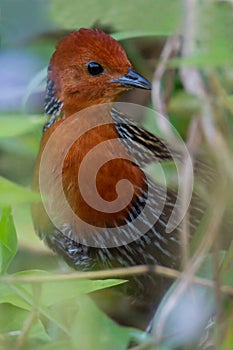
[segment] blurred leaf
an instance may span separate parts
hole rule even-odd
[[[123,282],[119,280],[101,280],[99,281],[77,280],[73,281],[41,282],[36,284],[34,283],[19,282],[15,283],[11,282],[6,283],[2,282],[0,285],[0,303],[10,304],[26,310],[30,310],[35,302],[39,313],[49,324],[49,334],[53,334],[60,335],[64,334],[69,335],[72,324],[67,323],[67,316],[65,316],[64,312],[68,312],[68,320],[73,319],[79,311],[79,308],[75,307],[75,303],[80,301],[80,295],[121,283]],[[44,276],[48,277],[49,275],[46,271],[38,270],[30,270],[11,275],[12,276]],[[35,285],[38,292],[35,296]]]
[[[64,28],[73,29],[77,29],[81,27],[98,27],[97,22],[101,28],[102,25],[111,26],[118,31],[131,31],[140,28],[140,32],[146,31],[149,32],[153,31],[154,35],[170,35],[179,24],[179,21],[182,15],[182,1],[178,0],[137,0],[131,1],[119,0],[115,2],[110,2],[107,0],[86,0],[85,2],[69,0],[65,2],[62,0],[50,0],[52,16],[57,23]]]
[[[42,130],[41,126],[40,125],[39,130],[35,130],[35,132],[28,133],[23,135],[21,135],[18,137],[1,139],[0,144],[1,149],[7,157],[9,157],[11,153],[15,158],[19,155],[20,156],[35,157],[38,151],[39,146],[39,142],[41,138]]]
[[[212,68],[225,65],[230,67],[232,64],[233,55],[232,44],[232,28],[233,24],[232,5],[226,1],[196,1],[197,13],[197,22],[195,25],[196,34],[195,39],[195,49],[191,57],[183,58],[175,58],[170,61],[170,66],[180,67],[185,66],[190,66],[208,68],[212,67]]]
[[[32,219],[31,212],[31,208],[29,203],[24,203],[17,205],[13,206],[12,213],[16,230],[20,243],[30,251],[32,252],[36,250],[41,252],[44,251],[44,252],[48,251],[48,249],[42,240],[36,235]]]
[[[1,283],[0,286],[0,304],[7,303],[17,307],[25,310],[29,310],[31,309],[31,305],[24,300],[20,295],[18,295],[14,289],[12,289],[10,285],[5,283]]]
[[[233,311],[231,311],[231,313],[227,321],[226,328],[226,332],[224,336],[223,343],[220,350],[228,350],[232,349],[233,341]]]
[[[39,194],[31,191],[30,190],[10,181],[0,176],[0,207],[21,203],[28,202],[36,201],[40,200],[40,198]]]
[[[233,22],[232,9],[232,5],[226,2],[212,1],[208,1],[206,2],[200,1],[200,7],[199,11],[200,25],[198,29],[198,38],[200,46],[203,51],[207,51],[207,56],[209,60],[207,64],[212,64],[217,65],[225,63],[231,65],[233,56],[232,53],[232,30]],[[203,57],[205,57],[205,52],[204,52]]]
[[[5,209],[4,207],[0,213],[1,214],[0,223],[0,272],[1,274],[5,273],[11,261],[15,255],[17,250],[17,238],[15,229],[11,213],[11,209],[7,207]]]
[[[0,122],[1,126],[0,131],[0,139],[5,138],[13,137],[24,134],[33,130],[39,126],[42,126],[44,122],[44,118],[41,116],[31,116],[11,115],[5,116],[1,115],[0,118]]]
[[[180,118],[189,118],[193,116],[195,114],[199,113],[202,105],[201,101],[195,96],[194,96],[183,91],[179,92],[178,92],[173,96],[168,105],[168,110],[169,114],[175,115],[179,117]]]
[[[162,30],[160,34],[159,31],[155,33],[154,31],[141,31],[133,30],[131,31],[122,32],[112,33],[111,35],[114,39],[118,41],[130,39],[144,37],[149,37],[157,35],[160,36],[160,35],[163,36],[164,34]],[[138,54],[138,52],[135,52],[135,54]]]
[[[64,327],[63,322],[53,317],[48,308],[41,304],[39,298],[35,299],[35,289],[36,288],[32,289],[32,285],[19,283],[15,284],[11,283],[7,283],[5,286],[9,288],[10,296],[7,302],[7,296],[5,292],[5,299],[3,294],[2,303],[8,303],[10,304],[26,310],[31,310],[36,301],[36,306],[39,314],[42,316],[57,328],[61,332],[65,334],[69,333],[65,326]],[[1,295],[0,298],[1,301]]]
[[[77,298],[71,299],[65,303],[53,306],[55,307],[50,309],[50,315],[61,323],[67,329],[71,332],[70,337],[71,344],[69,345],[69,349],[82,350],[96,349],[127,350],[130,339],[136,339],[140,342],[146,341],[147,337],[144,332],[135,329],[123,327],[118,325],[106,316],[95,304],[88,296],[80,296]],[[48,331],[51,337],[57,339],[56,325],[52,324],[48,327]]]
[[[86,280],[68,281],[64,281],[44,283],[42,287],[41,300],[44,305],[50,306],[63,301],[69,299],[85,294],[95,291],[114,286],[124,283],[124,281],[120,280],[114,280],[108,279],[110,280]]]
[[[48,344],[44,344],[40,346],[37,346],[33,349],[38,350],[62,350],[67,349],[72,350],[71,343],[71,341],[67,341],[62,340],[60,341],[53,342],[55,341],[50,342],[46,343]]]
[[[50,306],[75,297],[95,291],[109,287],[115,286],[124,283],[125,281],[117,279],[106,279],[104,280],[72,280],[50,281],[42,282],[41,287],[40,302],[46,306]],[[42,270],[26,270],[14,274],[14,276],[45,276],[50,277],[55,275]],[[29,285],[22,283],[21,285],[31,294],[30,289],[31,291],[30,283]]]
[[[0,342],[0,349],[4,343],[4,349],[11,349],[15,348],[14,344],[15,345],[27,319],[29,315],[28,311],[25,311],[12,306],[8,304],[0,305],[0,325],[1,333],[5,335],[5,342]],[[30,327],[29,331],[25,340],[24,349],[34,349],[35,342],[39,344],[50,341],[50,339],[42,323],[38,317]],[[1,340],[4,338],[2,336]]]
[[[66,281],[68,280],[37,282],[41,285],[40,296],[40,304],[48,307],[52,305],[57,304],[84,294],[85,294],[124,283],[126,281],[114,279],[107,279],[105,280],[74,280]],[[20,289],[24,294],[28,296],[30,302],[32,302],[33,291],[31,283],[22,282],[22,283],[19,282],[15,284],[12,281],[12,285],[8,283],[1,283],[0,288],[0,303],[7,302],[20,307],[28,309],[28,303],[24,300],[19,298],[20,293],[19,295],[16,291]],[[42,270],[26,270],[13,274],[11,278],[22,276],[44,276],[47,277],[55,275]]]
[[[221,271],[221,281],[223,284],[232,285],[233,287],[233,240],[228,250],[225,255],[222,266]]]
[[[226,96],[226,97],[228,101],[228,103],[232,105],[232,109],[233,107],[233,95],[232,94],[228,96]]]
[[[233,264],[233,240],[232,240],[228,250],[225,255],[225,256],[222,267],[223,270],[226,269]]]
[[[83,297],[78,304],[79,310],[74,321],[72,331],[72,343],[76,350],[90,350],[94,349],[109,350],[123,350],[127,349],[132,333],[132,329],[124,327],[121,327],[108,318],[104,313],[100,311],[94,303],[87,297]]]

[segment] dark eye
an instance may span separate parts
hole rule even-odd
[[[104,70],[102,66],[99,63],[92,61],[88,63],[87,68],[88,71],[90,75],[95,76],[100,75]]]

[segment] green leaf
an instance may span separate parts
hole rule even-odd
[[[232,241],[228,250],[225,255],[221,269],[221,281],[224,285],[225,284],[233,286],[233,241]]]
[[[41,287],[40,294],[40,304],[48,307],[71,299],[79,296],[85,294],[106,288],[115,286],[123,283],[126,281],[115,279],[108,279],[104,280],[70,280],[52,281],[38,282]],[[30,303],[32,301],[33,292],[31,283],[23,282],[14,283],[14,276],[16,277],[39,276],[48,278],[49,276],[53,277],[54,275],[42,270],[25,270],[11,275],[12,279],[12,283],[0,283],[0,303],[6,302],[27,309],[29,304],[23,299],[18,297],[21,294],[17,293],[18,288],[25,294],[29,297]],[[13,287],[12,289],[11,284]]]
[[[13,137],[21,135],[29,132],[35,129],[39,126],[42,126],[44,122],[44,118],[41,116],[30,116],[30,117],[22,115],[11,115],[5,116],[1,115],[0,118],[0,126],[1,124],[0,133],[0,139]]]
[[[6,344],[10,345],[10,342],[17,341],[17,338],[23,328],[25,322],[29,314],[28,311],[23,310],[8,304],[0,305],[0,328],[2,333],[8,334],[8,339],[6,339]],[[38,317],[32,325],[28,333],[26,341],[27,345],[36,340],[37,344],[41,342],[49,341],[50,339],[44,327]],[[13,346],[9,347],[6,347],[7,349],[14,348]],[[15,336],[13,337],[14,332]],[[24,347],[27,348],[29,347]]]
[[[25,310],[29,310],[31,309],[31,305],[28,303],[19,295],[17,293],[14,289],[12,289],[10,284],[2,283],[0,285],[0,304],[7,303],[17,307]]]
[[[35,201],[39,201],[41,196],[37,193],[33,192],[30,190],[10,181],[0,176],[0,207],[4,207],[10,205],[22,203]]]
[[[222,270],[224,270],[231,266],[233,263],[233,242],[232,240],[228,250],[225,255],[222,266]]]
[[[10,267],[9,273],[12,273],[20,270],[19,266],[20,262],[23,262],[22,269],[24,269],[26,265],[28,269],[29,268],[37,267],[38,269],[53,271],[59,269],[61,266],[61,260],[59,256],[55,256],[49,248],[45,245],[44,241],[39,238],[35,231],[32,216],[30,203],[21,203],[12,207],[12,214],[17,235],[21,248],[16,258]]]
[[[0,272],[1,274],[5,273],[9,265],[16,253],[17,249],[17,238],[15,229],[11,213],[11,209],[9,208],[3,208],[1,212],[0,225]]]
[[[71,347],[71,343],[72,342],[68,341],[60,340],[62,341],[51,342],[47,342],[49,343],[33,348],[36,350],[57,350],[72,349]]]
[[[76,281],[66,281],[50,282],[28,283],[24,282],[20,283],[8,282],[7,283],[1,282],[0,295],[0,303],[7,303],[26,310],[26,311],[30,310],[35,303],[39,313],[49,323],[50,333],[51,334],[69,335],[71,326],[67,321],[67,317],[64,316],[63,310],[69,313],[69,318],[74,318],[79,309],[75,307],[75,303],[79,300],[83,293],[87,293],[101,289],[107,286],[112,286],[123,282],[118,280],[94,281]],[[27,271],[18,273],[14,276],[21,276],[34,275],[43,277],[44,276],[48,277],[50,275],[47,272],[40,270]]]
[[[140,30],[140,32],[149,32],[153,31],[154,35],[169,35],[178,27],[182,14],[182,1],[178,0],[137,0],[131,1],[119,0],[115,2],[111,2],[107,0],[92,0],[80,1],[66,0],[65,2],[62,0],[51,0],[51,13],[53,18],[58,25],[68,29],[77,29],[81,27],[98,27],[98,23],[101,26],[110,26],[118,31],[131,31]]]
[[[156,34],[155,31],[141,31],[133,30],[131,31],[122,32],[112,33],[111,35],[114,39],[118,41],[130,39],[144,37],[149,37],[157,35],[159,36],[163,36],[165,32],[161,31],[162,32],[156,31]]]
[[[126,281],[115,279],[108,279],[104,280],[68,280],[39,282],[41,283],[40,303],[47,307],[51,306],[76,297],[85,294],[106,288],[115,286],[123,283]],[[39,276],[44,277],[54,276],[54,274],[50,274],[45,271],[41,270],[26,270],[12,275],[17,277],[24,276]],[[32,295],[31,287],[30,284],[20,283],[21,287],[23,287],[28,293]]]
[[[225,332],[223,342],[220,350],[227,350],[232,349],[233,345],[233,313],[231,310],[231,313],[227,321],[227,323],[225,320],[226,325],[225,326],[226,331]]]
[[[194,50],[189,57],[183,58],[175,58],[170,61],[170,65],[174,67],[190,66],[195,67],[212,68],[220,66],[220,65],[231,66],[233,57],[232,46],[232,29],[233,21],[231,4],[223,1],[197,1],[196,3],[197,17],[195,27],[194,40],[196,44]]]
[[[124,283],[124,281],[118,280],[113,280],[84,280],[64,281],[44,283],[42,287],[41,298],[42,303],[47,306],[50,306],[63,301],[69,299],[92,292]]]
[[[168,106],[168,110],[169,114],[173,115],[177,115],[180,118],[189,118],[193,116],[195,114],[199,113],[202,105],[202,102],[195,96],[182,91],[183,92],[178,92],[174,95],[170,101]]]
[[[100,311],[94,303],[87,297],[82,297],[78,304],[78,311],[74,320],[72,330],[72,343],[76,350],[90,350],[94,349],[109,350],[123,350],[127,349],[130,340],[132,335],[132,328],[121,327],[108,318],[104,313]]]

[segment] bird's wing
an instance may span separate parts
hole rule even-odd
[[[135,122],[116,109],[114,108],[110,111],[117,130],[119,136],[129,152],[134,156],[136,160],[141,166],[146,165],[151,162],[157,161],[159,162],[169,160],[174,160],[174,155],[178,160],[179,156],[178,152],[171,151],[171,149],[167,143],[153,134],[146,130]]]

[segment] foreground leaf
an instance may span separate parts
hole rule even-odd
[[[17,184],[8,180],[7,179],[0,176],[0,207],[3,207],[16,204],[28,202],[36,201],[40,200],[40,197],[38,193],[32,192],[32,191]]]
[[[39,303],[45,307],[49,307],[57,304],[85,294],[106,288],[115,286],[123,283],[126,281],[115,279],[108,279],[104,280],[72,280],[50,281],[35,283],[40,286]],[[20,282],[14,283],[14,276],[17,278],[22,277],[39,276],[43,278],[43,276],[47,278],[54,275],[42,270],[28,270],[11,275],[12,281],[7,283],[1,282],[0,287],[0,303],[8,303],[28,310],[33,302],[33,287],[32,283]],[[25,294],[26,298],[21,297]]]
[[[8,304],[2,304],[0,307],[0,327],[2,336],[0,340],[0,349],[14,349],[17,342],[18,338],[21,333],[29,314],[28,312]],[[38,344],[50,341],[50,339],[42,323],[38,317],[32,324],[25,340],[25,349],[30,350],[28,349],[34,349],[35,342]]]
[[[90,350],[94,349],[109,350],[123,350],[127,349],[130,340],[132,335],[132,328],[121,327],[108,318],[104,313],[100,311],[94,303],[87,297],[82,297],[82,298],[78,305],[79,309],[73,324],[72,333],[72,341],[73,345],[76,350]]]
[[[51,0],[52,18],[61,26],[68,29],[77,29],[81,27],[94,27],[97,21],[102,25],[110,26],[115,29],[121,31],[130,31],[140,27],[140,31],[153,31],[155,35],[170,35],[178,25],[182,14],[182,1],[178,0],[174,1],[166,0],[137,0],[131,1],[119,0],[113,3],[106,0],[87,0],[84,2],[69,0],[64,1],[62,0]],[[145,16],[145,8],[148,9]]]
[[[5,273],[9,265],[16,253],[17,249],[17,238],[15,229],[11,213],[11,209],[8,207],[2,209],[0,213],[0,272],[1,274]]]
[[[4,138],[8,138],[18,136],[29,132],[33,130],[39,126],[43,125],[44,120],[41,116],[35,117],[37,116],[30,116],[32,117],[16,115],[9,115],[7,116],[0,116],[0,122],[1,126],[0,131],[0,139]]]

